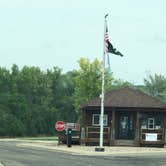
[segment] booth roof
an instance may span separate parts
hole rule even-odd
[[[150,96],[143,92],[142,91],[130,88],[122,88],[114,90],[113,90],[105,94],[105,98],[104,105],[106,107],[127,107],[144,108],[161,108],[166,109],[166,103],[163,103],[159,100],[155,98]],[[96,98],[95,98],[82,105],[81,104],[81,109],[85,109],[88,107],[100,107],[101,103],[101,99],[98,97]]]

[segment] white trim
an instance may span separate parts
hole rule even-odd
[[[155,119],[153,118],[148,118],[148,126],[147,126],[149,130],[154,130],[155,128]],[[151,125],[153,125],[153,128],[148,127]],[[152,123],[150,122],[152,119],[153,122]]]
[[[100,126],[100,114],[93,114],[92,119],[92,125],[95,126]],[[108,115],[106,114],[104,114],[103,119],[103,124],[104,126],[108,126]],[[99,123],[97,124],[94,123],[94,119],[96,115],[97,116],[99,117]],[[104,122],[104,121],[106,121],[105,125]]]
[[[108,115],[106,114],[104,114],[103,121],[104,126],[108,126]],[[104,121],[106,120],[106,123],[104,125]]]
[[[100,121],[99,119],[99,123],[97,124],[94,123],[94,120],[95,116],[99,116],[100,119],[100,116],[100,114],[93,114],[92,121],[92,125],[95,126],[99,126],[100,125]]]

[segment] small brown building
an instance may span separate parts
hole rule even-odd
[[[144,93],[139,90],[128,88],[122,88],[117,90],[113,90],[106,94],[105,93],[104,114],[104,131],[103,135],[104,139],[104,145],[128,145],[132,146],[151,145],[159,145],[163,146],[166,142],[166,105],[158,100]],[[99,97],[88,102],[82,106],[83,116],[82,141],[87,145],[99,145],[100,127],[100,117],[101,101]]]

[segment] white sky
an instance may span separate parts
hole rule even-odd
[[[108,24],[109,36],[115,48],[124,54],[124,58],[110,54],[111,67],[115,77],[129,81],[136,84],[140,84],[149,72],[152,74],[156,73],[166,75],[166,9],[165,11],[166,4],[165,0],[100,0],[0,0],[0,66],[10,68],[14,62],[21,68],[25,65],[32,66],[40,66],[43,70],[57,66],[62,68],[64,72],[78,68],[78,64],[77,61],[82,57],[88,58],[92,60],[95,58],[102,59],[103,43],[103,32],[104,14],[108,12],[110,15],[108,19]]]

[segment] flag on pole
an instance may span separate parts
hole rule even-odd
[[[108,14],[105,15],[104,33],[104,41],[103,39],[104,43],[103,54],[103,58],[102,75],[102,86],[101,90],[102,88],[101,97],[101,109],[100,118],[101,116],[100,121],[100,141],[99,143],[100,147],[95,149],[97,151],[104,151],[103,144],[103,134],[104,136],[103,131],[104,129],[103,124],[104,108],[104,95],[105,97],[104,93],[105,77],[105,54],[107,54],[108,62],[110,68],[109,57],[108,53],[116,54],[117,55],[122,56],[124,55],[120,53],[120,52],[115,49],[109,40],[108,31],[107,24],[107,20]]]
[[[110,53],[121,56],[122,58],[123,56],[123,54],[119,52],[116,48],[115,49],[109,40],[108,31],[108,29],[106,25],[105,38],[105,46],[106,48],[105,49],[106,53]],[[109,57],[108,58],[109,60]]]

